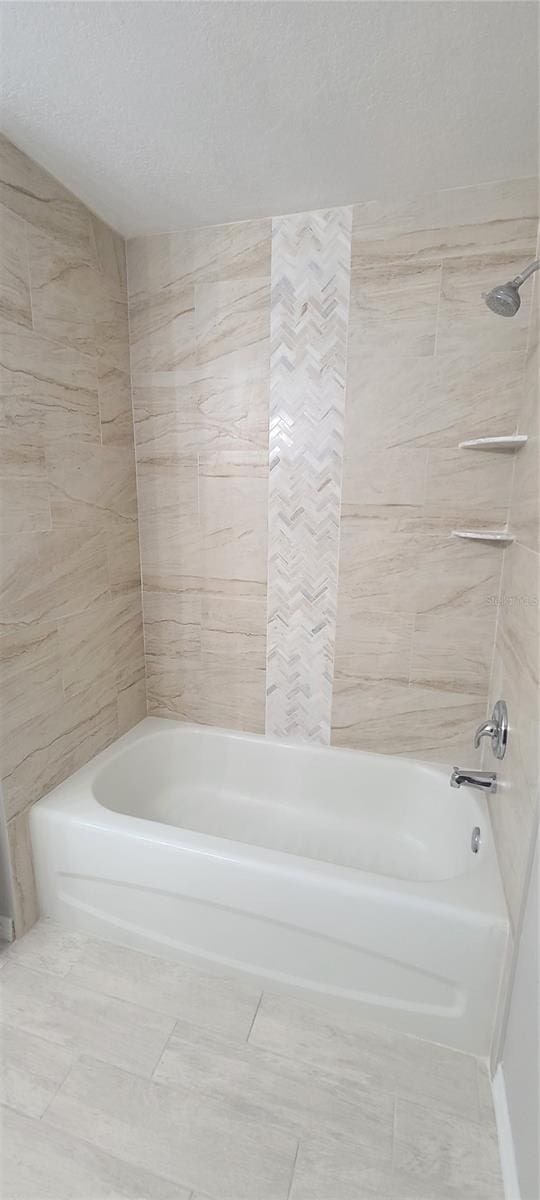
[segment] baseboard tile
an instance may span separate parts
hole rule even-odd
[[[503,1180],[505,1200],[521,1200],[514,1145],[503,1070],[501,1062],[492,1081],[492,1091],[497,1130]]]

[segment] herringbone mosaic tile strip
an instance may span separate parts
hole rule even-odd
[[[351,208],[275,218],[272,228],[272,267],[269,526],[267,679],[266,732],[272,735],[329,743],[330,733],[337,594],[338,553],[345,405],[345,382],[351,246]]]

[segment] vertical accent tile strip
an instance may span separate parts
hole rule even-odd
[[[350,279],[352,209],[342,208],[277,218],[273,221],[271,279],[272,293],[271,338],[268,612],[266,733],[328,744],[330,740],[345,405],[345,381]]]

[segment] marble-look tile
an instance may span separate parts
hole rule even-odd
[[[441,294],[437,327],[436,351],[438,355],[475,348],[476,352],[500,350],[501,342],[500,318],[482,302],[482,293],[487,292],[502,279],[512,279],[522,268],[522,256],[507,251],[503,255],[449,259],[443,264]],[[520,310],[512,320],[505,323],[504,344],[507,352],[526,351],[530,301],[524,294]],[[535,242],[533,237],[524,253],[526,259],[534,258]]]
[[[135,300],[141,303],[150,295],[187,287],[203,280],[213,282],[269,276],[271,248],[271,220],[266,219],[247,221],[156,236],[151,239],[144,237],[132,239],[127,244],[130,301]]]
[[[420,1176],[425,1182],[432,1181],[435,1189],[439,1183],[453,1186],[465,1200],[502,1200],[503,1191],[495,1129],[438,1111],[437,1107],[397,1101],[394,1158],[394,1168],[412,1176]]]
[[[79,957],[88,940],[85,934],[70,930],[47,918],[41,918],[23,938],[19,938],[10,946],[9,953],[10,962],[14,962],[20,966],[28,966],[34,970],[60,977],[66,976]]]
[[[0,202],[13,212],[40,230],[44,230],[66,242],[80,255],[91,261],[93,250],[88,210],[61,184],[4,137],[0,138]]]
[[[110,446],[132,446],[134,438],[130,380],[129,373],[119,370],[105,362],[100,361],[97,368],[98,380],[98,394],[102,445]]]
[[[522,400],[524,373],[523,354],[519,351],[486,350],[479,346],[465,346],[439,357],[410,357],[385,351],[367,353],[361,341],[349,340],[345,455],[350,444],[358,449],[368,445],[374,451],[427,447],[456,449],[459,442],[470,438],[484,436],[487,429],[494,434],[504,435],[515,431]]]
[[[0,261],[0,324],[3,331],[8,330],[11,326],[32,329],[32,312],[31,305],[25,223],[0,204],[0,240],[2,247],[2,253]]]
[[[489,684],[493,643],[495,633],[496,609],[483,604],[477,611],[464,612],[450,605],[435,612],[417,614],[415,619],[410,668],[410,679],[412,683],[445,691],[486,697]]]
[[[428,614],[440,613],[448,609],[467,615],[478,615],[486,611],[498,594],[502,563],[501,547],[487,543],[474,543],[474,549],[469,542],[451,536],[447,526],[439,532],[427,533],[422,540],[416,566],[415,591],[415,609],[417,613]],[[502,513],[495,510],[493,514],[496,528],[503,524]],[[472,528],[483,524],[481,518],[470,524]]]
[[[198,461],[196,455],[176,455],[171,449],[167,458],[146,459],[138,463],[137,476],[137,485],[139,516],[141,523],[158,522],[163,519],[173,521],[177,515],[186,514],[190,515],[198,512]]]
[[[127,521],[115,521],[107,520],[104,532],[104,538],[111,595],[118,595],[141,587],[141,565],[139,535],[139,525],[137,520]]]
[[[41,437],[15,425],[11,428],[3,430],[0,442],[0,478],[5,479],[12,479],[46,480],[46,468],[44,448]]]
[[[349,338],[362,344],[366,350],[387,350],[390,344],[393,352],[415,357],[434,354],[441,279],[440,264],[405,262],[386,263],[382,272],[379,263],[369,265],[365,263],[358,269],[352,271],[349,322]]]
[[[0,1102],[30,1117],[41,1117],[73,1064],[76,1055],[69,1049],[54,1045],[26,1031],[22,1032],[15,1027],[2,1023],[0,1027]]]
[[[134,387],[133,399],[138,462],[163,459],[167,460],[171,453],[186,455],[199,452],[216,451],[221,452],[252,451],[267,452],[268,438],[268,384],[243,372],[240,376],[232,379],[211,377],[205,380],[201,369],[201,378],[183,386]]]
[[[117,292],[120,298],[126,298],[127,290],[126,261],[125,241],[119,234],[94,214],[90,212],[90,223],[96,254],[96,266],[113,290]]]
[[[373,1164],[373,1158],[369,1150],[357,1144],[354,1139],[346,1140],[328,1136],[308,1136],[301,1139],[291,1187],[290,1200],[462,1200],[462,1194],[459,1190],[441,1185],[439,1181],[423,1180],[418,1177],[406,1176],[401,1170],[394,1172],[388,1167]]]
[[[338,603],[335,662],[335,674],[343,681],[349,676],[366,680],[397,680],[406,684],[409,679],[409,674],[414,623],[414,615],[407,613],[385,613],[383,618],[380,612],[367,610],[361,602],[358,608],[354,598],[341,593]]]
[[[34,873],[27,811],[21,811],[7,822],[9,853],[13,883],[14,905],[14,921],[16,937],[20,937],[33,926],[39,915],[39,910]],[[7,816],[10,809],[10,796],[3,784]],[[6,978],[11,967],[8,963],[2,972],[2,979]],[[9,1021],[4,1011],[2,1011],[3,1019]]]
[[[357,614],[362,610],[413,615],[416,609],[418,556],[425,543],[425,533],[419,520],[395,516],[395,510],[390,509],[387,516],[383,507],[367,514],[362,506],[342,506],[338,595],[354,601]]]
[[[96,315],[98,299],[98,277],[96,272],[72,245],[51,237],[46,232],[33,228],[28,231],[28,246],[32,302],[33,324],[37,333],[53,341],[88,355],[96,354]]]
[[[513,454],[497,451],[493,452],[467,449],[429,449],[425,502],[425,511],[431,516],[443,516],[448,524],[465,522],[483,515],[486,525],[491,528],[494,508],[505,509],[509,505],[514,469]]]
[[[286,1200],[297,1149],[296,1139],[266,1124],[264,1119],[240,1119],[230,1113],[225,1105],[206,1100],[204,1105],[187,1089],[136,1078],[120,1070],[86,1061],[75,1066],[47,1111],[46,1122],[68,1134],[84,1129],[86,1138],[103,1151],[118,1154],[133,1166],[158,1173],[171,1180],[182,1180],[190,1187],[219,1196],[221,1200]]]
[[[58,632],[64,696],[68,702],[91,687],[104,703],[116,700],[115,617],[115,601],[108,596],[102,596],[80,613],[65,618],[58,623]]]
[[[262,278],[235,279],[218,282],[202,282],[195,286],[195,328],[196,360],[198,364],[224,360],[221,371],[237,370],[244,360],[243,350],[249,350],[249,364],[260,363],[263,370],[269,362],[270,312],[270,280],[267,276]]]
[[[528,435],[528,444],[517,454],[511,506],[511,526],[516,540],[531,550],[538,552],[540,548],[539,514],[540,506],[540,443],[539,439],[540,399],[540,350],[537,343],[529,353],[524,380],[525,396],[519,426],[520,431]]]
[[[61,643],[55,622],[37,621],[4,627],[0,641],[2,755],[3,792],[8,817],[14,817],[65,777],[88,757],[104,747],[116,735],[115,696],[108,700],[89,678],[83,690],[75,689],[67,701],[63,691]]]
[[[18,478],[14,476],[3,477],[0,468],[0,535],[44,531],[51,530],[51,511],[46,477],[42,479],[24,477]]]
[[[174,1021],[158,1012],[79,986],[70,976],[61,979],[8,962],[0,977],[3,1020],[23,1032],[27,1031],[50,1042],[85,1053],[134,1073],[150,1076],[174,1027]]]
[[[342,494],[342,503],[349,505],[378,505],[390,508],[397,506],[420,508],[424,503],[426,491],[427,451],[423,449],[405,448],[373,449],[366,440],[365,433],[361,435],[360,444],[350,436],[346,425],[345,438],[345,451]],[[355,396],[356,403],[361,399],[357,392]]]
[[[110,631],[113,650],[116,685],[118,694],[144,680],[144,649],[143,624],[140,592],[138,588],[112,598]]]
[[[146,679],[143,678],[120,691],[117,696],[117,714],[119,735],[123,735],[147,716],[147,702]]]
[[[203,973],[191,967],[107,943],[89,942],[70,971],[70,982],[122,1001],[145,1005],[154,1012],[172,1018],[188,1020],[198,1027],[242,1041],[247,1037],[260,997],[260,991],[248,982]]]
[[[118,737],[117,713],[115,699],[104,704],[92,689],[75,696],[68,704],[61,699],[49,710],[41,711],[39,719],[21,726],[20,735],[8,767],[3,775],[2,786],[7,812],[15,814],[47,793]]]
[[[470,764],[480,766],[480,754],[471,750],[471,732],[486,716],[485,697],[414,683],[404,684],[390,680],[373,681],[335,673],[332,720],[332,745],[450,764],[456,759],[466,755]]]
[[[99,442],[99,412],[96,368],[91,358],[30,332],[3,333],[0,352],[0,423],[2,428],[23,427],[51,439],[66,438],[87,442]]]
[[[326,1130],[355,1140],[360,1154],[369,1146],[372,1161],[391,1162],[394,1109],[393,1097],[384,1092],[364,1091],[348,1081],[337,1081],[313,1063],[307,1064],[260,1050],[248,1044],[233,1044],[181,1021],[177,1024],[153,1076],[156,1081],[190,1089],[202,1101],[207,1099],[223,1104],[232,1115],[249,1117],[255,1114],[271,1125],[281,1127],[298,1136]]]
[[[182,1187],[178,1182],[165,1179],[158,1173],[148,1172],[138,1165],[134,1167],[122,1159],[96,1149],[79,1135],[86,1133],[83,1127],[78,1129],[71,1135],[66,1135],[46,1121],[40,1121],[4,1110],[1,1120],[3,1135],[3,1200],[90,1200],[148,1200],[190,1200],[190,1189]]]
[[[353,206],[353,269],[360,267],[365,257],[369,263],[374,259],[390,262],[402,257],[408,260],[424,259],[434,261],[465,254],[492,253],[510,248],[526,257],[538,216],[538,181],[533,177],[445,190],[401,198],[397,201],[375,200]]]
[[[265,583],[267,575],[267,497],[268,487],[266,462],[261,460],[251,462],[249,454],[244,462],[219,455],[201,463],[199,473],[200,541],[200,572],[184,572],[188,574],[198,573],[217,579]]]
[[[321,1003],[313,1004],[292,997],[275,995],[265,992],[249,1036],[250,1044],[262,1050],[306,1063],[316,1062],[318,1069],[364,1088],[378,1090],[384,1080],[384,1090],[405,1098],[410,1097],[432,1102],[442,1108],[477,1121],[479,1113],[476,1085],[476,1060],[472,1057],[383,1029],[365,1025],[351,1012],[339,1011]]]
[[[86,522],[111,517],[126,521],[135,521],[137,515],[135,469],[133,451],[126,447],[108,445],[92,447],[82,443],[58,441],[47,447],[46,451],[51,509],[55,528],[66,526],[80,526]]]
[[[108,592],[109,585],[106,554],[103,532],[92,523],[34,534],[1,537],[0,562],[0,620],[7,622],[19,622],[23,613],[25,621],[60,618],[82,611],[95,600]]]

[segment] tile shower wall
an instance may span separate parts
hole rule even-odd
[[[461,755],[470,766],[477,760],[471,744],[474,726],[485,717],[503,555],[499,546],[452,539],[451,529],[505,526],[515,463],[511,455],[458,449],[461,440],[515,431],[523,395],[530,294],[524,292],[522,310],[511,322],[494,316],[482,302],[481,292],[516,273],[535,253],[538,205],[536,182],[532,180],[444,191],[406,203],[357,205],[353,211],[351,298],[332,740],[338,745],[445,761]]]
[[[265,705],[268,473],[268,406],[269,384],[271,222],[258,221],[137,240],[128,243],[131,351],[138,487],[149,713],[260,732],[264,731]]]
[[[328,400],[333,414],[309,424],[309,403],[299,407],[309,433],[302,433],[302,468],[287,475],[284,506],[279,475],[267,476],[278,442],[286,437],[296,372],[285,370],[286,356],[306,355],[315,377],[325,336],[334,355],[335,283],[317,322],[294,313],[302,287],[309,294],[309,253],[303,285],[297,276],[302,257],[271,248],[272,222],[258,221],[135,240],[127,246],[149,708],[152,713],[261,732],[267,730],[325,739],[331,675],[333,744],[446,761],[463,754],[473,766],[471,731],[486,713],[503,555],[499,547],[452,539],[452,528],[505,524],[515,461],[506,455],[459,450],[461,439],[515,430],[523,397],[529,304],[527,293],[518,317],[503,323],[483,306],[481,292],[534,257],[538,206],[534,179],[441,192],[409,201],[353,206],[344,446],[340,447],[340,389]],[[321,595],[335,596],[335,502],[341,486],[336,628],[331,602],[324,613],[324,647],[316,669],[323,691],[312,688],[313,644],[320,631]],[[331,531],[329,558],[320,580],[310,572],[318,534],[310,513]],[[273,221],[274,232],[305,228],[320,238],[321,213]],[[303,532],[307,559],[296,570],[286,524],[292,519]],[[298,453],[299,426],[290,426],[289,454]],[[309,694],[319,695],[318,716],[309,713]],[[271,286],[276,304],[271,358]]]
[[[28,806],[139,720],[146,712],[135,477],[131,407],[124,242],[38,166],[2,138],[0,144],[0,736],[1,776],[15,882],[18,932],[34,922],[36,906],[27,824]]]
[[[509,712],[510,732],[507,755],[497,766],[501,785],[496,795],[490,798],[491,817],[508,904],[514,927],[518,926],[524,894],[534,849],[538,819],[538,805],[540,658],[540,626],[539,613],[540,567],[539,515],[540,505],[539,468],[540,352],[540,287],[537,275],[532,289],[533,302],[526,359],[524,384],[518,420],[519,431],[528,435],[528,444],[516,456],[514,477],[509,509],[509,525],[516,539],[504,555],[490,698],[491,705],[500,697],[506,700]],[[535,256],[540,256],[540,245]]]

